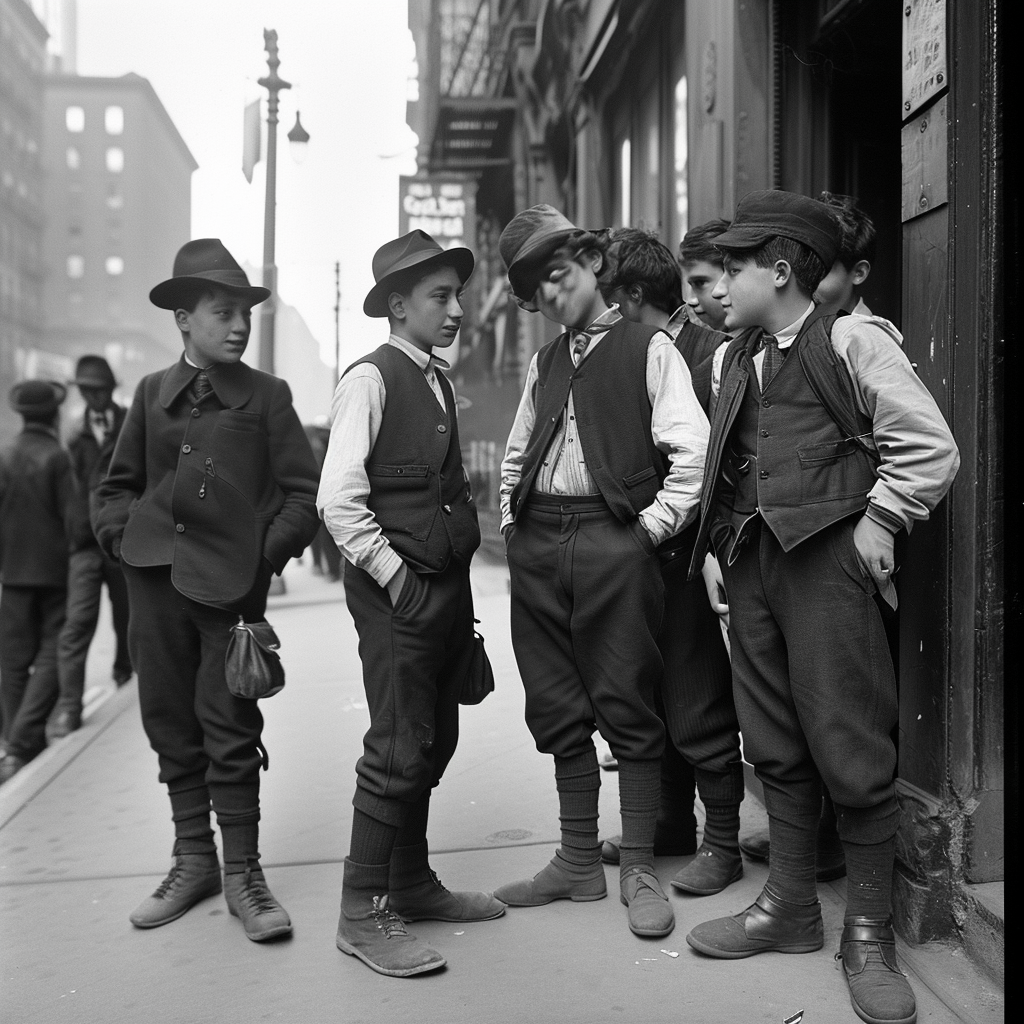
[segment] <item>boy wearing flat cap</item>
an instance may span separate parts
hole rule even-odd
[[[153,928],[177,919],[199,900],[224,890],[229,910],[242,921],[248,939],[262,941],[290,933],[290,918],[268,889],[259,861],[259,771],[269,763],[261,738],[262,717],[256,702],[231,695],[223,668],[231,628],[241,617],[250,622],[262,620],[271,576],[303,551],[318,527],[315,505],[318,470],[285,382],[240,362],[249,339],[251,306],[268,298],[269,290],[250,286],[245,274],[218,239],[196,239],[184,245],[175,258],[173,276],[151,290],[150,301],[172,312],[185,349],[179,362],[140,381],[105,479],[97,491],[96,531],[102,550],[122,564],[130,600],[129,650],[137,673],[142,722],[160,763],[160,781],[167,786],[176,834],[171,871],[155,892],[129,916],[135,927]],[[225,850],[223,886],[210,819],[211,806],[217,817]]]
[[[601,287],[607,273],[605,236],[579,229],[553,208],[542,204],[518,214],[503,231],[498,243],[518,303],[567,329],[533,357],[502,465],[502,524],[511,576],[511,621],[513,645],[526,693],[526,719],[539,751],[553,755],[561,821],[561,844],[550,863],[532,878],[499,887],[494,895],[512,906],[537,906],[559,899],[593,901],[607,895],[597,826],[600,780],[593,734],[598,729],[618,762],[622,834],[619,846],[620,892],[634,934],[664,936],[674,928],[674,915],[652,866],[665,730],[654,699],[664,664],[656,642],[663,616],[664,587],[656,548],[685,527],[696,512],[708,432],[707,420],[695,397],[686,365],[666,331],[625,319],[603,297]]]
[[[840,950],[854,1009],[863,1020],[909,1024],[916,1019],[915,998],[895,959],[891,893],[898,811],[894,788],[895,750],[890,734],[897,721],[896,685],[876,593],[891,601],[894,534],[927,517],[951,485],[960,457],[940,411],[900,348],[900,337],[889,321],[867,316],[817,317],[810,297],[838,255],[841,228],[826,206],[805,196],[773,190],[751,193],[740,202],[731,228],[717,238],[726,270],[714,292],[726,311],[726,329],[744,331],[715,356],[714,401],[700,528],[690,572],[700,569],[710,539],[722,566],[730,610],[734,696],[747,756],[764,785],[771,849],[768,881],[755,903],[739,914],[699,924],[686,938],[690,945],[709,956],[734,959],[772,950],[796,953],[821,949],[824,929],[815,884],[815,850],[823,781],[834,802],[848,873],[846,914]]]
[[[29,380],[15,385],[9,395],[10,406],[23,417],[24,428],[12,443],[0,451],[0,685],[0,783],[5,782],[46,747],[45,725],[58,697],[57,643],[65,618],[68,565],[68,527],[76,488],[69,455],[58,440],[57,419],[67,389],[53,381]]]
[[[316,506],[345,559],[346,600],[357,629],[370,722],[358,763],[350,851],[345,863],[337,946],[383,975],[403,977],[443,968],[445,957],[408,933],[402,923],[417,920],[478,921],[502,916],[505,904],[482,892],[448,892],[429,866],[426,836],[430,798],[455,750],[459,728],[458,695],[472,657],[474,616],[468,569],[481,535],[462,462],[454,396],[442,369],[449,364],[433,353],[454,343],[463,315],[459,297],[475,263],[468,248],[442,249],[428,234],[415,230],[378,248],[372,266],[375,283],[363,303],[366,316],[389,319],[388,341],[352,365],[341,378],[332,405],[332,428]]]

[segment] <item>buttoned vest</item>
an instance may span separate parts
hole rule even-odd
[[[467,565],[480,542],[478,518],[463,468],[454,397],[450,384],[442,372],[435,372],[447,405],[443,411],[421,369],[405,353],[387,343],[353,365],[372,363],[381,373],[387,395],[380,429],[366,466],[370,489],[367,505],[391,546],[413,567],[426,573],[445,569],[454,551]]]

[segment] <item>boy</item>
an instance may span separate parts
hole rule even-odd
[[[839,227],[824,204],[800,195],[773,190],[750,193],[739,204],[731,229],[718,238],[726,270],[716,289],[730,330],[746,328],[717,359],[718,379],[699,533],[690,572],[699,568],[710,537],[722,565],[730,604],[734,694],[747,757],[763,782],[772,842],[768,881],[755,903],[739,914],[698,925],[686,938],[691,946],[712,957],[739,958],[770,950],[807,953],[823,946],[823,927],[815,880],[815,842],[823,781],[833,797],[847,863],[847,906],[840,951],[854,1009],[863,1020],[908,1023],[917,1019],[914,995],[896,963],[891,891],[898,813],[894,784],[895,752],[890,733],[897,719],[896,683],[874,592],[890,595],[894,534],[928,515],[950,486],[959,461],[955,443],[933,399],[901,351],[893,325],[873,317],[815,318],[811,296],[839,252]]]
[[[685,234],[679,246],[679,260],[687,293],[687,303],[695,315],[714,331],[724,332],[725,313],[719,301],[714,297],[713,292],[723,272],[721,257],[715,243],[716,238],[729,228],[729,222],[721,219],[715,219],[693,228]]]
[[[55,382],[31,380],[14,385],[9,395],[10,406],[23,417],[24,428],[13,442],[0,452],[0,682],[0,784],[7,781],[46,747],[45,723],[57,699],[57,644],[65,616],[68,564],[67,529],[76,488],[68,454],[59,441],[56,421],[67,390]]]
[[[80,727],[87,655],[97,627],[103,584],[107,585],[116,639],[113,677],[118,686],[126,684],[133,673],[127,646],[128,604],[127,590],[121,568],[104,556],[94,536],[90,511],[94,492],[105,475],[128,410],[112,400],[116,382],[106,358],[87,354],[78,360],[74,382],[86,403],[86,410],[68,445],[77,484],[69,538],[71,551],[69,560],[67,616],[58,645],[58,673],[60,693],[50,731],[51,738],[63,737]]]
[[[316,529],[317,468],[285,382],[240,362],[249,339],[251,307],[269,297],[268,289],[250,286],[245,274],[218,238],[187,242],[175,257],[173,276],[150,290],[150,302],[172,312],[185,349],[179,362],[140,381],[105,478],[97,491],[96,534],[103,552],[121,563],[130,597],[129,650],[137,675],[142,722],[160,763],[160,780],[168,789],[176,835],[171,873],[129,917],[137,928],[155,928],[176,919],[202,898],[224,891],[230,913],[241,918],[248,939],[262,942],[291,932],[290,918],[268,889],[259,861],[259,772],[269,761],[261,739],[262,717],[256,701],[233,697],[226,685],[224,663],[231,628],[241,617],[250,622],[263,620],[271,576],[303,551]],[[223,886],[210,821],[211,805],[221,830],[224,850]]]
[[[829,208],[839,223],[841,231],[840,249],[835,261],[815,290],[814,300],[823,314],[836,313],[841,310],[862,315],[872,315],[860,294],[860,290],[869,275],[876,251],[876,233],[873,221],[857,206],[855,198],[823,191],[818,199]]]
[[[426,837],[430,798],[455,750],[458,737],[458,694],[473,655],[474,617],[468,567],[480,540],[477,514],[463,470],[453,390],[440,368],[449,365],[432,352],[452,345],[464,316],[459,297],[475,263],[468,248],[442,249],[428,234],[417,229],[380,247],[372,258],[375,284],[364,301],[364,314],[389,320],[388,341],[346,370],[333,400],[331,435],[316,505],[345,559],[345,595],[356,626],[370,721],[357,771],[350,853],[346,859],[336,946],[383,975],[403,977],[443,968],[445,957],[406,932],[402,920],[481,921],[502,916],[505,905],[485,893],[448,891],[429,867]]]
[[[665,617],[657,640],[665,665],[659,693],[659,712],[665,721],[669,738],[662,764],[661,804],[654,853],[697,853],[697,857],[677,873],[670,883],[679,890],[699,896],[716,894],[743,875],[738,843],[739,806],[744,794],[738,727],[732,696],[730,663],[716,615],[701,580],[686,580],[686,571],[696,533],[696,523],[659,550],[665,587]],[[626,228],[613,232],[608,256],[613,269],[604,293],[628,319],[662,329],[671,336],[691,371],[729,338],[690,321],[683,303],[679,267],[671,252],[660,240],[644,231]],[[694,839],[693,804],[694,778],[707,814],[703,845],[698,853]],[[617,837],[603,843],[602,859],[618,862]]]
[[[620,896],[634,934],[659,937],[672,931],[675,917],[652,867],[665,729],[656,709],[655,692],[664,666],[656,643],[663,616],[664,589],[656,547],[686,526],[698,501],[708,422],[693,393],[686,365],[663,330],[626,320],[602,296],[599,278],[606,273],[605,239],[577,228],[551,206],[539,205],[516,215],[502,233],[498,245],[519,304],[568,329],[533,358],[502,466],[502,525],[510,568],[512,641],[526,692],[526,718],[539,750],[554,755],[562,834],[561,845],[551,862],[533,878],[502,886],[494,894],[510,906],[537,906],[556,899],[595,900],[607,895],[597,830],[600,777],[592,733],[598,728],[618,762],[622,837],[620,847]]]

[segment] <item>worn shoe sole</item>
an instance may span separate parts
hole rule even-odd
[[[221,893],[223,887],[219,872],[208,890],[202,892],[196,899],[165,917],[156,920],[140,921],[135,920],[134,914],[128,916],[132,926],[142,929],[149,929],[159,927],[178,919],[200,902]]]
[[[395,913],[404,921],[408,923],[427,920],[454,923],[468,923],[493,920],[503,916],[507,910],[503,905],[500,910],[485,916],[464,917],[454,916],[444,916],[427,912],[417,912],[407,913],[400,909],[397,905],[393,905]]]
[[[824,944],[823,940],[818,942],[790,943],[779,945],[765,945],[754,948],[739,950],[724,950],[710,945],[697,938],[691,933],[686,936],[686,942],[697,951],[709,956],[722,959],[742,959],[765,952],[774,952],[798,954],[813,952],[822,948]],[[878,1024],[898,1024],[898,1022],[878,1022]]]
[[[409,968],[395,969],[384,968],[370,959],[362,952],[341,937],[336,936],[336,945],[339,950],[360,960],[377,973],[387,976],[396,977],[406,977],[429,972],[446,966],[447,962],[443,957],[435,961]]]

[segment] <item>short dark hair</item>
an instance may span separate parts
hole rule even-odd
[[[874,262],[876,251],[876,230],[872,220],[858,206],[855,197],[822,191],[817,199],[828,207],[840,225],[841,231],[840,249],[837,257],[849,272],[859,261]]]
[[[645,302],[671,315],[683,304],[679,267],[671,251],[652,233],[637,228],[621,228],[612,231],[609,251],[610,277],[601,290],[607,296],[617,288],[628,289],[635,286],[641,288]]]
[[[730,222],[720,218],[716,218],[690,229],[683,237],[679,245],[679,262],[683,264],[701,262],[707,262],[722,266],[722,254],[713,240],[730,228]]]
[[[385,299],[395,292],[407,297],[419,282],[443,267],[452,267],[451,262],[440,263],[432,261],[425,261],[426,265],[418,264],[394,274],[389,285]],[[462,281],[460,276],[460,289],[465,287],[466,282]],[[387,317],[391,319],[390,309]]]
[[[773,236],[756,248],[735,249],[723,246],[720,250],[724,255],[743,260],[752,260],[756,266],[770,269],[778,260],[788,262],[799,287],[810,297],[830,268],[825,266],[824,261],[812,250],[801,242],[781,236]]]

